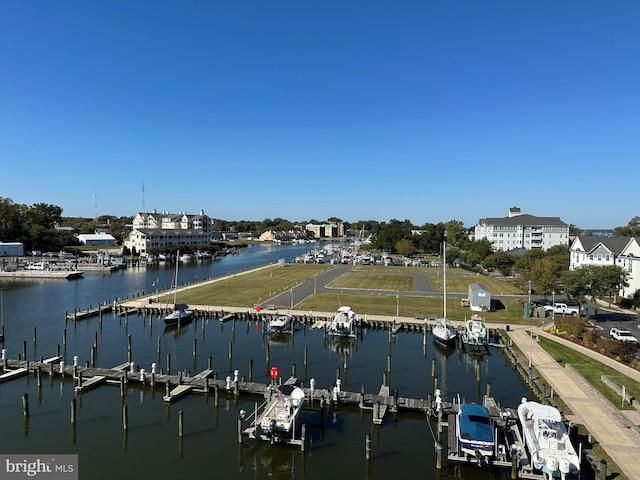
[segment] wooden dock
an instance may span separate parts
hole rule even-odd
[[[534,472],[525,447],[517,420],[517,413],[511,409],[500,409],[494,398],[485,396],[483,403],[488,410],[494,424],[497,435],[495,453],[494,458],[490,460],[490,464],[494,467],[512,470],[512,478],[520,478],[534,480],[544,480],[544,475]],[[460,463],[481,464],[485,461],[469,457],[461,451],[456,432],[456,417],[459,406],[454,403],[444,408],[447,421],[441,424],[446,429],[447,449],[447,460]],[[513,477],[514,473],[518,476]]]

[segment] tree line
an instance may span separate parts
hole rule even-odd
[[[536,293],[547,296],[555,292],[564,292],[582,303],[587,297],[612,298],[626,282],[627,273],[618,266],[597,267],[589,266],[569,272],[569,246],[556,246],[546,250],[531,250],[520,256],[493,250],[490,242],[485,239],[477,241],[470,238],[469,231],[461,221],[454,220],[417,226],[408,220],[391,219],[387,222],[366,220],[350,223],[333,216],[322,222],[312,218],[306,221],[294,222],[278,217],[254,221],[244,220],[234,221],[213,219],[215,228],[222,231],[248,232],[255,237],[268,230],[288,232],[308,223],[343,223],[350,238],[369,238],[368,248],[403,256],[440,255],[445,237],[447,244],[447,258],[471,267],[480,267],[488,271],[496,271],[507,276],[514,276],[523,287],[530,288]],[[83,233],[93,233],[100,229],[108,229],[120,245],[131,230],[133,217],[120,217],[105,215],[94,219],[79,217],[63,217],[63,208],[45,203],[37,203],[29,206],[15,203],[9,198],[0,198],[0,242],[22,242],[26,250],[59,251],[66,247],[79,245],[76,234]],[[640,217],[633,217],[627,226],[616,227],[613,231],[614,236],[640,236]],[[637,293],[632,301],[634,305],[640,307],[640,300]],[[580,231],[571,224],[570,229],[572,236]],[[55,227],[70,227],[70,229],[60,229]]]

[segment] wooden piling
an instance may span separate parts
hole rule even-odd
[[[132,345],[131,334],[128,334],[128,362],[131,362],[132,360]]]
[[[178,429],[179,437],[183,437],[184,435],[184,411],[180,409],[178,417],[179,418],[178,423]]]
[[[193,355],[194,359],[196,358],[197,354],[197,339],[194,339],[193,342]]]
[[[71,401],[71,423],[74,424],[76,423],[76,402],[77,404],[76,398],[73,398]]]
[[[306,424],[303,424],[301,428],[301,451],[303,452],[305,451],[306,437]]]
[[[122,406],[122,415],[123,427],[124,431],[127,431],[128,429],[128,407],[126,404]]]
[[[365,458],[366,460],[370,460],[371,456],[371,436],[369,432],[366,434],[365,443]]]
[[[24,417],[29,417],[29,397],[28,393],[24,393],[22,397],[23,409],[23,413]]]
[[[36,344],[37,342],[37,327],[34,326],[33,329],[33,343]]]

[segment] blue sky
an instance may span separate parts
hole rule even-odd
[[[407,219],[417,225],[458,219],[470,228],[482,217],[504,217],[513,205],[535,216],[554,216],[583,228],[614,228],[638,215],[638,162],[640,150],[640,4],[637,0],[603,1],[352,0],[124,1],[14,1],[0,2],[0,196],[27,205],[42,202],[62,206],[64,216],[132,215],[141,210],[204,212],[213,217],[229,220],[259,220],[279,217],[297,221],[338,217],[346,221]]]

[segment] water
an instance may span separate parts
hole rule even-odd
[[[241,446],[237,440],[237,421],[240,409],[251,412],[259,398],[221,394],[219,406],[215,408],[213,395],[192,394],[168,407],[163,402],[164,387],[130,386],[122,399],[119,386],[104,386],[75,397],[72,379],[44,376],[41,388],[34,378],[24,377],[0,385],[0,411],[4,412],[0,430],[0,453],[78,453],[80,461],[80,478],[166,478],[198,475],[204,478],[247,479],[352,477],[370,479],[397,475],[399,470],[427,472],[442,478],[509,478],[509,472],[489,472],[472,466],[448,465],[441,473],[435,470],[434,441],[423,413],[388,414],[381,427],[371,425],[371,411],[362,412],[351,406],[328,411],[323,428],[309,427],[307,451],[246,439]],[[306,387],[313,377],[318,388],[331,388],[339,374],[344,390],[359,392],[362,385],[369,394],[378,392],[391,355],[390,386],[403,397],[426,398],[432,391],[431,364],[436,359],[438,383],[447,401],[457,395],[480,403],[490,381],[493,395],[506,406],[515,406],[528,392],[500,351],[492,348],[488,354],[467,354],[454,350],[442,351],[421,334],[401,333],[391,339],[387,331],[367,330],[359,341],[336,349],[319,331],[301,327],[293,336],[275,341],[264,335],[258,322],[220,322],[197,319],[182,329],[167,329],[159,317],[104,315],[101,323],[97,318],[65,324],[63,311],[150,291],[155,281],[164,289],[170,284],[172,269],[166,268],[131,269],[104,276],[88,274],[76,281],[51,281],[2,284],[7,356],[17,358],[26,340],[29,359],[53,356],[67,328],[66,345],[61,348],[67,364],[76,356],[82,366],[88,361],[96,334],[98,339],[96,365],[108,367],[127,362],[127,337],[132,335],[132,361],[149,372],[154,361],[163,369],[171,353],[171,370],[196,373],[207,368],[209,356],[220,379],[236,370],[247,376],[252,361],[254,381],[268,383],[270,367],[277,366],[285,379],[294,371]],[[201,279],[285,258],[289,261],[308,249],[308,245],[271,247],[253,246],[236,255],[203,265],[180,266],[182,281]],[[30,416],[26,421],[22,414],[22,394],[30,397]],[[370,432],[372,440],[371,462],[365,462],[365,437]],[[126,434],[122,427],[122,405],[127,405],[130,426]],[[185,437],[178,437],[178,411],[184,411]],[[77,424],[70,424],[70,403],[77,398]],[[266,345],[270,345],[270,365],[266,361]],[[33,342],[33,327],[37,329],[37,342]],[[193,355],[194,339],[198,352]],[[233,341],[232,358],[228,355]]]

